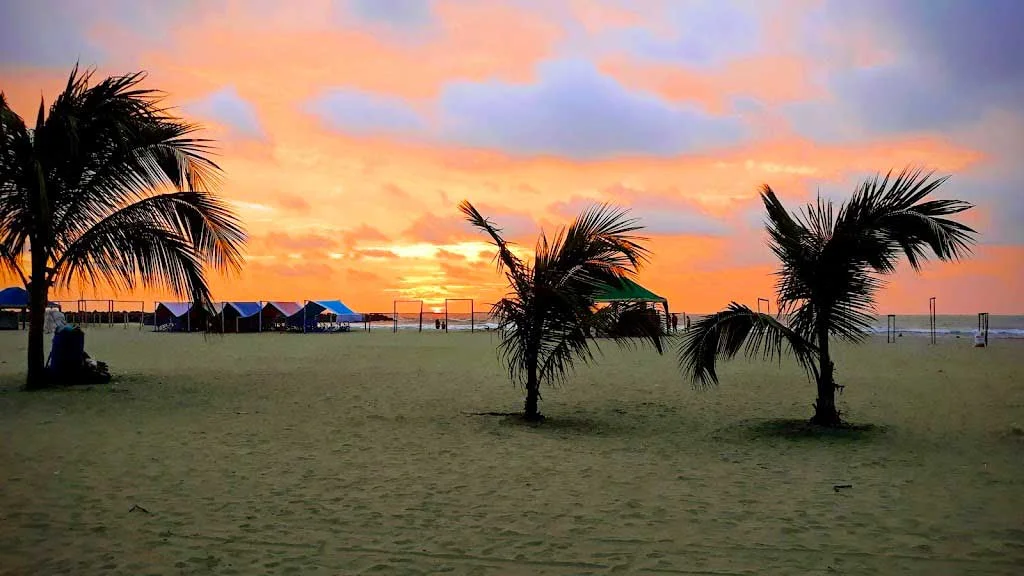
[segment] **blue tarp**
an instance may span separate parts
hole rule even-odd
[[[0,307],[22,308],[28,306],[29,300],[29,294],[25,289],[17,287],[11,287],[0,290]]]
[[[271,307],[275,309],[283,316],[290,318],[301,314],[303,307],[300,303],[287,301],[271,301],[265,303],[265,307]]]
[[[246,318],[258,315],[262,308],[259,302],[227,302],[225,305],[230,306],[236,310],[241,318]]]
[[[191,302],[157,302],[157,307],[162,306],[168,310],[174,317],[179,318],[186,315],[191,310],[192,304]]]
[[[339,300],[322,300],[318,301],[313,301],[312,304],[316,304],[328,312],[337,315],[339,322],[358,322],[362,321],[362,314],[356,313]]]

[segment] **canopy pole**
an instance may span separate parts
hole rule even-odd
[[[258,315],[259,326],[258,327],[258,333],[262,333],[262,313],[263,301],[259,301],[260,307]]]
[[[303,333],[306,333],[306,308],[308,304],[307,300],[303,306]]]

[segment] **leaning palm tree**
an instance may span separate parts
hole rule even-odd
[[[74,281],[94,286],[102,283],[118,289],[132,289],[138,285],[168,290],[201,304],[210,300],[205,268],[228,271],[240,269],[245,234],[233,212],[213,193],[221,170],[209,159],[210,141],[192,137],[198,127],[174,117],[160,103],[160,93],[139,87],[143,72],[111,77],[90,86],[92,71],[81,72],[75,66],[64,90],[47,110],[41,102],[34,128],[28,128],[0,93],[0,267],[19,277],[30,293],[30,318],[27,389],[45,387],[43,332],[45,307],[51,287],[69,288]]]
[[[622,210],[603,205],[586,210],[566,229],[561,229],[550,242],[543,232],[537,241],[532,267],[515,255],[497,227],[466,200],[459,207],[470,223],[488,234],[498,250],[496,259],[499,270],[505,272],[511,293],[493,306],[491,313],[498,321],[503,337],[499,349],[508,366],[510,379],[526,388],[524,418],[531,421],[542,420],[539,405],[542,384],[558,384],[566,379],[577,361],[588,363],[594,359],[594,350],[599,350],[591,335],[613,335],[620,345],[629,346],[636,340],[647,342],[662,352],[662,331],[659,321],[647,321],[648,315],[613,313],[610,308],[598,309],[594,300],[601,290],[635,274],[649,252],[640,244],[644,239],[633,234],[642,228]],[[615,312],[628,312],[629,305]]]
[[[698,387],[706,387],[717,383],[716,360],[720,355],[728,359],[743,351],[749,356],[779,358],[785,350],[792,353],[818,387],[812,424],[827,426],[841,425],[841,414],[836,408],[834,370],[830,348],[830,337],[857,343],[867,338],[873,320],[875,295],[884,285],[882,276],[893,273],[900,258],[904,256],[916,272],[927,259],[929,251],[942,261],[956,260],[968,254],[976,232],[967,226],[946,217],[971,209],[971,204],[958,200],[924,200],[949,177],[933,178],[933,174],[907,168],[898,174],[876,175],[858,186],[852,198],[835,209],[830,201],[819,200],[798,213],[787,212],[771,188],[765,185],[760,193],[767,211],[767,227],[770,247],[781,263],[776,286],[779,300],[778,317],[757,312],[734,302],[725,310],[699,320],[679,342],[679,365]]]

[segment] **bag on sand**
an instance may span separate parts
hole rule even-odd
[[[93,360],[84,350],[84,333],[79,327],[67,325],[55,331],[50,355],[47,365],[47,370],[53,380],[63,385],[96,384],[108,383],[111,377],[106,363]]]

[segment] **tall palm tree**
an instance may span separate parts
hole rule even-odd
[[[742,350],[749,356],[777,358],[785,351],[791,352],[817,385],[817,397],[812,423],[827,426],[841,425],[840,413],[836,408],[834,370],[830,348],[830,337],[857,343],[865,340],[873,322],[875,294],[885,285],[882,276],[893,273],[902,256],[918,272],[930,252],[942,261],[956,260],[968,254],[976,232],[969,227],[946,217],[970,210],[971,204],[958,200],[924,200],[948,179],[914,169],[905,169],[898,174],[877,175],[860,184],[850,200],[835,209],[831,201],[818,200],[798,213],[787,212],[769,185],[762,188],[761,196],[767,211],[767,227],[770,247],[781,263],[776,286],[779,300],[778,317],[760,313],[734,302],[726,309],[698,321],[679,343],[679,365],[697,386],[706,387],[717,383],[716,360],[720,355],[730,359]]]
[[[45,307],[51,287],[68,288],[74,281],[95,286],[101,283],[123,290],[141,285],[166,289],[199,303],[211,300],[205,270],[232,271],[240,269],[245,233],[229,207],[212,192],[218,183],[221,169],[209,158],[210,141],[192,137],[198,127],[173,116],[160,103],[160,93],[139,87],[143,72],[111,77],[90,86],[92,71],[80,72],[76,65],[65,87],[47,110],[41,101],[34,128],[28,128],[0,92],[0,266],[19,277],[30,293],[30,318],[27,389],[45,387],[43,332]]]
[[[660,353],[662,349],[662,331],[659,321],[646,321],[647,315],[613,314],[610,308],[598,309],[594,300],[602,289],[636,273],[649,252],[640,244],[645,239],[634,235],[641,227],[623,211],[605,205],[592,207],[579,215],[567,229],[560,229],[551,241],[542,231],[537,243],[532,267],[514,254],[496,226],[466,200],[458,206],[470,223],[488,234],[496,247],[498,267],[507,277],[511,293],[492,307],[492,315],[498,319],[503,338],[499,349],[508,366],[510,379],[526,388],[524,418],[533,421],[542,420],[539,407],[541,384],[556,384],[565,380],[577,361],[588,363],[594,359],[593,349],[598,349],[590,335],[613,334],[620,345],[630,346],[634,339],[652,344]],[[632,306],[626,305],[619,310],[626,313]]]

